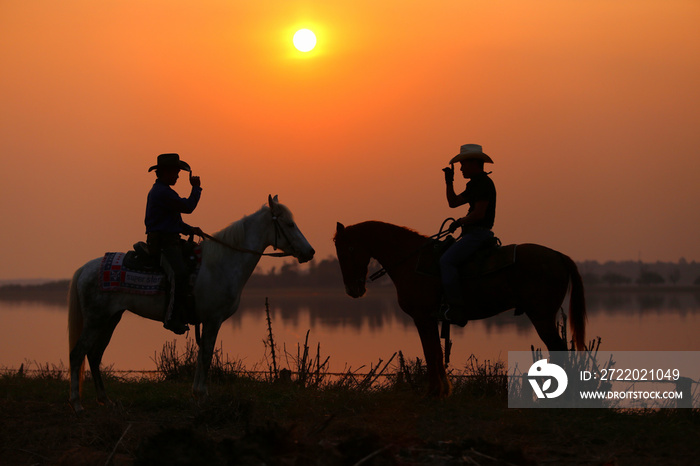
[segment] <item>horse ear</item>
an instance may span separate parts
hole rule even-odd
[[[270,208],[272,209],[278,202],[278,196],[276,195],[275,194],[274,198],[270,195],[268,195],[268,203]]]
[[[345,228],[343,224],[339,222],[337,222],[337,230],[335,230],[339,233],[342,232]]]

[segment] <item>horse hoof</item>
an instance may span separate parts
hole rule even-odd
[[[208,400],[208,394],[206,393],[202,393],[196,394],[198,393],[192,393],[192,398],[196,405],[200,406],[200,407],[205,404]]]
[[[108,406],[112,407],[116,405],[115,404],[111,399],[106,396],[102,397],[98,397],[97,400],[98,404],[105,406],[105,405]]]
[[[84,410],[84,409],[80,401],[73,401],[69,403],[72,409],[77,416],[81,416],[83,414]]]

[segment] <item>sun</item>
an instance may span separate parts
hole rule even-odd
[[[300,29],[294,34],[293,39],[293,43],[296,49],[302,52],[308,52],[314,49],[316,45],[317,40],[315,34],[311,30],[307,29]]]

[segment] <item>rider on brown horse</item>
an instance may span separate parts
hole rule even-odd
[[[470,317],[469,309],[462,295],[459,273],[459,267],[475,253],[483,243],[494,237],[492,230],[495,218],[496,198],[495,185],[483,168],[485,163],[493,163],[492,159],[482,152],[482,146],[475,144],[466,144],[461,146],[460,153],[450,160],[450,167],[444,168],[447,200],[450,207],[455,208],[468,203],[469,207],[467,215],[456,220],[450,227],[451,233],[461,226],[462,230],[462,237],[444,253],[440,260],[440,268],[444,292],[444,302],[441,313],[448,322],[463,326],[467,323]],[[457,194],[454,188],[454,165],[460,161],[462,176],[469,180],[463,193]]]
[[[151,253],[160,255],[162,265],[171,283],[170,313],[166,311],[163,326],[177,334],[184,334],[188,329],[186,318],[187,296],[189,292],[188,273],[183,258],[180,235],[202,234],[201,230],[182,221],[181,213],[192,213],[199,202],[202,190],[199,176],[192,176],[190,166],[180,159],[177,153],[160,154],[157,159],[157,165],[150,167],[149,171],[156,170],[157,179],[148,195],[145,219],[148,246]],[[188,198],[181,198],[171,187],[177,182],[181,169],[190,173],[191,192]]]

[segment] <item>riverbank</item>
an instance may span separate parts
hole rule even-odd
[[[128,381],[109,376],[106,383],[115,405],[101,406],[95,402],[92,384],[86,380],[84,395],[86,412],[76,417],[67,403],[68,381],[49,372],[42,376],[6,375],[0,377],[0,456],[5,464],[173,464],[177,464],[366,465],[445,465],[468,464],[493,465],[587,464],[610,465],[694,465],[700,452],[699,410],[666,410],[639,412],[621,412],[608,409],[508,409],[504,392],[478,384],[457,384],[454,394],[445,401],[423,397],[422,387],[396,383],[377,388],[341,387],[302,387],[293,383],[267,382],[244,376],[210,383],[211,400],[199,406],[190,399],[190,380]]]

